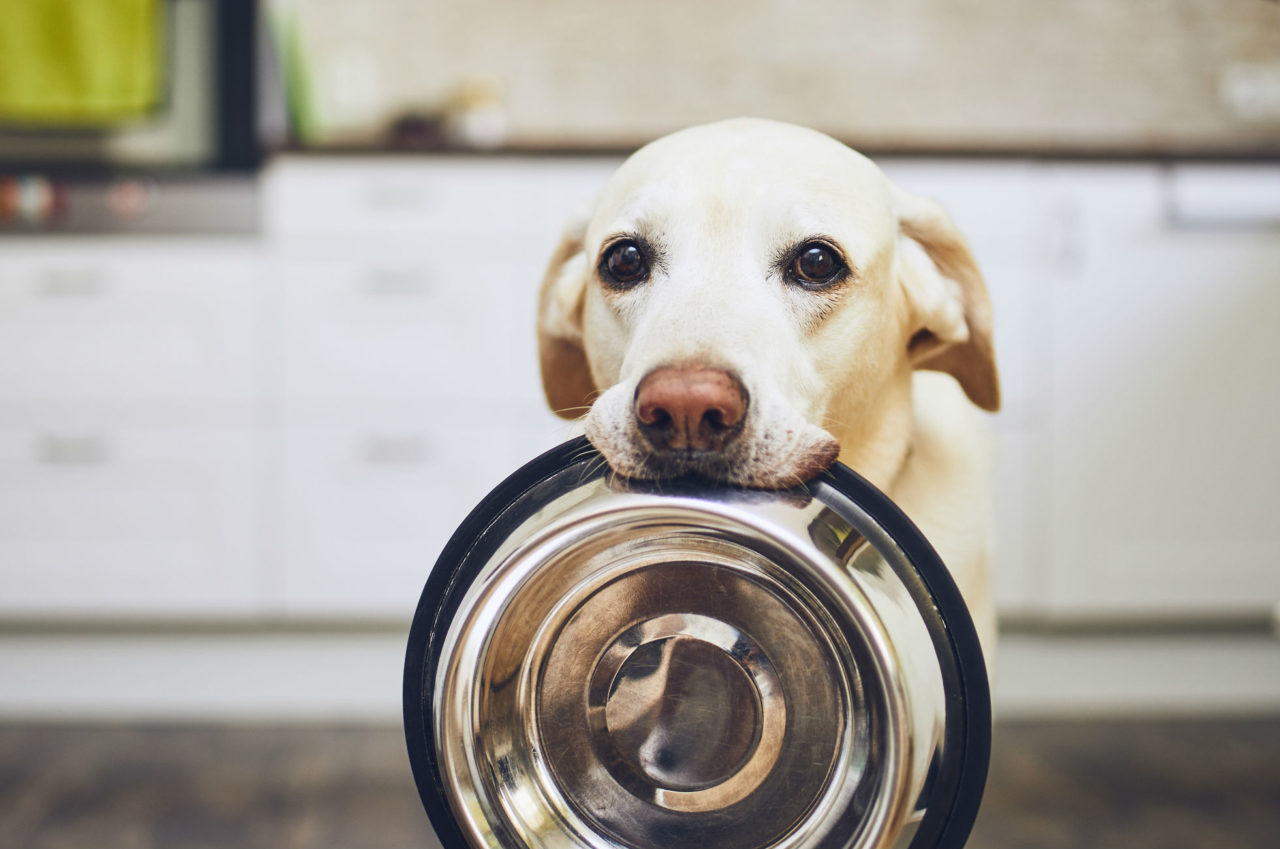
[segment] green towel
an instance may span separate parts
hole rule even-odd
[[[163,0],[0,0],[0,122],[94,126],[115,123],[145,116],[155,109],[161,100]]]

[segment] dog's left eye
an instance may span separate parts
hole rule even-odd
[[[600,264],[600,271],[607,282],[619,288],[632,286],[645,280],[649,273],[648,261],[641,245],[634,241],[626,240],[611,245],[604,255]]]
[[[787,270],[789,278],[805,287],[820,287],[829,285],[840,279],[847,271],[847,267],[835,249],[823,242],[810,242],[801,246],[794,256]]]

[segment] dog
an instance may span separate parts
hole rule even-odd
[[[591,209],[568,224],[543,278],[538,305],[538,343],[544,393],[556,414],[582,420],[587,437],[619,475],[642,480],[692,474],[746,487],[785,488],[810,480],[838,458],[892,498],[920,528],[948,566],[972,614],[990,666],[995,648],[995,616],[989,588],[988,446],[982,411],[995,412],[1000,403],[989,296],[969,247],[942,207],[895,187],[871,160],[818,131],[770,121],[740,118],[679,131],[637,150],[606,183]]]

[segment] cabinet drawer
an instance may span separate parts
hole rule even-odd
[[[1047,582],[1049,612],[1066,617],[1265,616],[1280,599],[1280,526],[1276,521],[1280,439],[1275,423],[1280,352],[1274,340],[1280,309],[1280,233],[1251,226],[1169,227],[1163,219],[1157,182],[1147,183],[1148,207],[1134,210],[1110,199],[1138,195],[1141,184],[1117,177],[1099,180],[1082,199],[1091,222],[1079,275],[1055,286],[1051,326],[1054,378],[1051,405],[1050,532],[1053,543]],[[1078,178],[1069,187],[1083,193]]]
[[[152,398],[245,398],[255,390],[258,296],[256,265],[250,256],[228,256],[225,249],[164,250],[148,243],[130,248],[95,249],[46,241],[37,247],[7,252],[0,273],[0,399],[130,400]]]
[[[357,420],[302,425],[283,432],[283,467],[277,501],[281,508],[278,562],[283,566],[277,581],[277,605],[290,615],[351,617],[392,616],[408,621],[431,568],[453,530],[491,488],[537,454],[555,445],[567,433],[564,424],[535,407],[508,407],[501,419],[478,414],[475,419],[438,422],[430,412],[414,416],[373,414]]]
[[[990,297],[994,316],[994,341],[1001,391],[1001,410],[997,418],[1007,427],[1028,427],[1042,424],[1051,382],[1049,342],[1042,329],[1047,320],[1055,270],[1043,262],[1035,262],[989,251],[987,256],[979,259]]]
[[[253,612],[256,590],[255,524],[257,435],[247,431],[150,431],[130,429],[69,429],[52,424],[43,428],[0,429],[0,612],[13,615],[174,616],[193,614],[241,615]]]
[[[448,248],[464,233],[526,232],[555,235],[570,212],[591,199],[620,162],[612,158],[567,160],[435,157],[416,160],[292,159],[286,157],[269,167],[264,180],[264,223],[272,237],[354,236],[376,240],[393,240],[412,237],[421,244]],[[544,248],[548,256],[553,245],[549,241]]]
[[[1040,483],[1047,478],[1046,437],[1042,430],[1010,427],[1005,420],[997,419],[993,432],[992,504],[992,537],[989,551],[992,587],[997,609],[1002,616],[1027,617],[1042,614],[1043,569],[1047,554],[1045,534],[1045,511],[1050,495]]]
[[[279,274],[282,319],[281,364],[282,394],[286,399],[472,397],[491,397],[497,393],[532,400],[541,398],[535,337],[536,270],[518,263],[483,263],[481,272],[455,264],[415,258],[368,262],[287,261]]]

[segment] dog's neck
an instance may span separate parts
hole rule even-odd
[[[836,408],[827,429],[836,437],[841,446],[839,461],[850,467],[883,491],[892,495],[893,485],[909,460],[915,423],[913,406],[911,371],[907,372],[888,382],[873,403],[861,405],[861,409]]]

